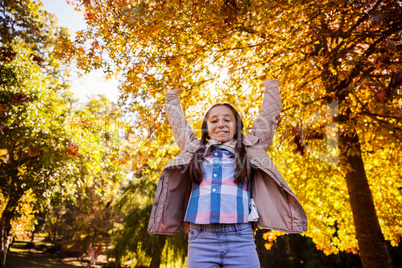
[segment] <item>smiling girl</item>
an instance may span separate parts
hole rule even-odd
[[[260,113],[255,122],[250,135],[242,135],[243,124],[240,116],[233,106],[227,103],[219,103],[214,105],[206,112],[201,129],[201,139],[197,139],[194,133],[183,114],[178,96],[180,89],[171,90],[166,93],[166,106],[167,114],[176,141],[182,152],[162,171],[158,185],[148,227],[149,234],[177,234],[180,230],[180,226],[189,233],[188,242],[187,267],[193,268],[226,267],[260,267],[254,239],[252,222],[256,222],[260,228],[278,230],[290,233],[300,233],[307,230],[307,219],[304,211],[299,202],[266,152],[272,141],[281,108],[281,102],[277,80],[268,80],[263,83],[265,87],[263,103]]]

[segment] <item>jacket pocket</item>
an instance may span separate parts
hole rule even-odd
[[[156,189],[156,193],[154,199],[153,207],[152,208],[149,222],[148,227],[148,232],[152,234],[153,234],[157,233],[159,226],[160,223],[162,218],[160,214],[161,214],[161,210],[163,209],[164,203],[162,198],[162,194],[164,190],[165,186],[164,188],[165,180],[163,174],[162,174],[158,182],[157,188]]]

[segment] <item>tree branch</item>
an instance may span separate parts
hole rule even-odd
[[[363,111],[362,114],[367,115],[373,118],[378,119],[375,117],[381,117],[393,119],[400,120],[402,120],[402,117],[392,116],[388,115],[384,115],[368,112],[370,111]]]

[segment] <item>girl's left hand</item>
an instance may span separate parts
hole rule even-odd
[[[261,87],[262,86],[266,87],[267,83],[270,83],[268,82],[274,80],[272,79],[268,79],[264,81],[261,83]]]

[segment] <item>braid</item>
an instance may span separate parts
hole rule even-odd
[[[199,185],[202,181],[203,177],[202,166],[203,159],[203,155],[205,151],[205,146],[203,145],[201,145],[198,150],[194,153],[192,161],[190,163],[189,168],[190,166],[189,172],[190,178],[192,182]]]
[[[203,160],[203,156],[205,152],[205,147],[207,143],[208,130],[207,129],[207,122],[205,119],[204,121],[201,128],[202,134],[201,140],[201,144],[197,151],[195,152],[191,161],[189,165],[189,172],[190,178],[192,182],[199,185],[202,181],[203,177],[202,164]]]
[[[248,159],[246,150],[244,145],[242,141],[243,136],[241,133],[241,138],[238,138],[237,141],[235,149],[235,169],[236,173],[235,182],[238,184],[244,181],[247,186],[250,178],[250,165]]]

